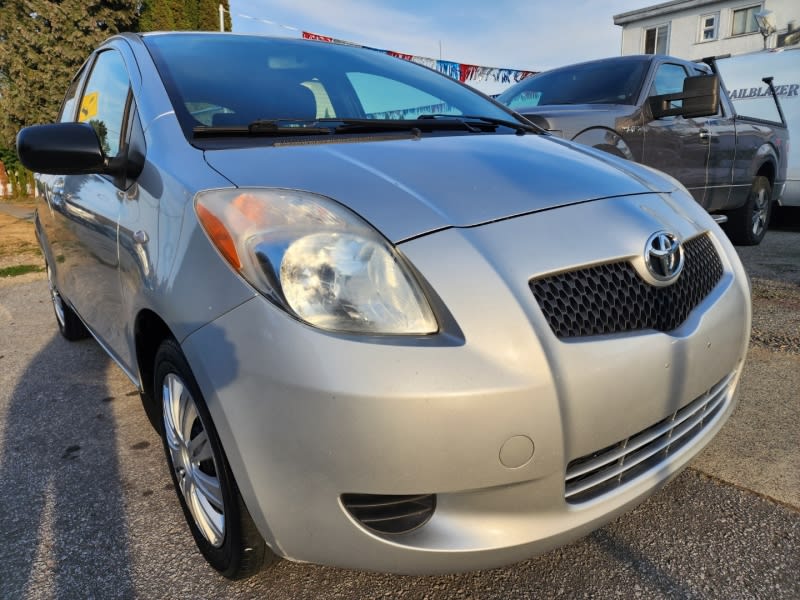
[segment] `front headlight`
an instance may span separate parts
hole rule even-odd
[[[435,333],[439,328],[428,302],[413,275],[392,246],[373,228],[354,213],[329,198],[301,191],[276,189],[225,189],[199,192],[195,199],[195,209],[202,227],[225,259],[261,293],[308,324],[327,330],[375,334],[414,335]]]

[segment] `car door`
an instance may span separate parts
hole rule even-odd
[[[737,129],[732,109],[725,93],[720,91],[720,102],[716,115],[695,119],[701,128],[701,138],[706,140],[708,148],[706,192],[703,204],[706,209],[711,212],[723,209],[728,207],[733,177],[734,166],[737,159]],[[704,75],[706,71],[696,69],[691,75]]]
[[[121,314],[121,295],[118,274],[117,230],[121,203],[125,194],[113,177],[108,175],[91,174],[87,175],[68,175],[54,182],[51,196],[59,250],[60,289],[101,343],[119,359],[122,323]],[[123,151],[130,94],[129,77],[121,55],[116,49],[106,49],[96,55],[78,103],[76,120],[88,123],[95,129],[106,157],[113,160]]]
[[[64,236],[58,225],[63,225],[64,219],[56,219],[56,214],[63,212],[63,197],[64,175],[36,174],[35,179],[37,187],[43,203],[37,207],[37,217],[48,244],[44,249],[48,255],[46,259],[56,281],[58,289],[64,290],[64,286],[60,280],[61,274],[66,274],[68,270],[59,268],[64,260],[62,244]],[[88,67],[85,63],[70,83],[59,111],[58,122],[73,122],[76,117],[77,104]]]
[[[707,134],[698,120],[685,118],[681,116],[670,116],[649,120],[644,126],[643,162],[676,178],[691,192],[696,201],[703,205],[705,198],[707,167],[709,152],[709,142]],[[649,88],[648,97],[679,92],[683,91],[683,83],[688,74],[684,66],[676,63],[664,62],[657,67]],[[678,100],[673,106],[680,105]]]

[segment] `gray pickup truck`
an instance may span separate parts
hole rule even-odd
[[[616,57],[567,66],[542,73],[519,83],[505,91],[497,99],[553,134],[648,165],[673,176],[689,190],[697,201],[722,223],[733,242],[743,245],[757,245],[765,235],[773,203],[781,196],[785,183],[789,135],[785,123],[738,116],[712,62],[693,62],[662,55],[641,55]]]

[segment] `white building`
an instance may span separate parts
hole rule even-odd
[[[668,54],[691,60],[727,54],[735,55],[764,49],[765,39],[768,48],[800,43],[800,32],[797,28],[800,23],[800,1],[796,0],[673,0],[613,16],[614,24],[622,27],[622,55],[650,53]]]

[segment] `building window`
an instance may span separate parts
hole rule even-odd
[[[761,10],[761,5],[756,5],[739,9],[733,10],[732,31],[733,36],[751,33],[759,31],[759,27],[756,18],[756,13]]]
[[[717,40],[718,35],[719,13],[702,15],[700,18],[700,42]]]
[[[645,41],[644,54],[667,54],[668,42],[669,24],[664,24],[651,28],[645,29]]]

